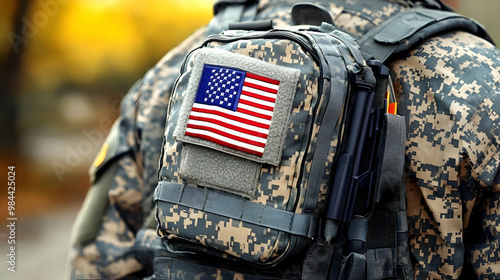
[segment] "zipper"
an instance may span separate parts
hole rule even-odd
[[[209,43],[213,42],[228,43],[240,40],[257,39],[286,39],[294,42],[298,44],[311,55],[316,62],[320,65],[320,60],[316,50],[312,47],[312,43],[302,35],[295,33],[292,31],[287,31],[277,29],[262,33],[241,34],[229,35],[216,34],[208,37],[203,44],[203,46],[207,46]]]
[[[313,47],[311,42],[302,35],[292,32],[294,31],[274,29],[266,32],[254,32],[246,34],[239,34],[229,35],[217,34],[209,35],[202,45],[190,51],[186,56],[181,66],[180,73],[184,73],[185,71],[187,62],[192,54],[197,50],[208,46],[208,44],[212,42],[229,43],[240,40],[257,39],[286,39],[294,42],[298,44],[302,48],[308,52],[316,63],[320,66],[320,77],[322,77],[322,62],[319,57],[317,51]],[[172,92],[175,92],[179,81],[182,75],[179,75],[174,83],[172,90]],[[168,107],[168,113],[170,110],[170,104]]]
[[[225,44],[235,42],[241,40],[266,39],[283,39],[291,41],[298,44],[301,48],[309,54],[319,67],[320,71],[318,79],[331,78],[329,77],[324,77],[323,68],[328,66],[325,61],[321,59],[319,53],[320,51],[315,45],[314,39],[302,34],[298,31],[274,29],[273,30],[262,32],[257,31],[249,33],[237,34],[215,34],[208,36],[206,40],[198,47],[189,52],[181,66],[181,73],[184,73],[189,59],[192,53],[201,48],[207,47],[210,43],[215,42]],[[318,99],[313,113],[311,126],[309,130],[309,135],[311,135],[313,131],[317,116],[316,115],[318,108],[320,95],[322,94],[324,85],[320,80],[318,87]],[[344,45],[350,51],[345,42],[337,36],[332,35],[339,43]],[[291,211],[295,211],[297,209],[299,200],[297,200],[294,204]],[[298,182],[301,182],[304,174],[302,171],[298,178]],[[176,89],[180,75],[175,82],[173,90]],[[297,188],[297,198],[300,198],[300,188]],[[306,147],[309,147],[311,138],[309,137]],[[341,147],[337,147],[337,154]],[[316,32],[318,31],[310,30],[310,32]],[[306,156],[304,156],[303,161],[306,160]],[[343,125],[345,119],[342,122]],[[285,251],[284,254],[288,254]]]

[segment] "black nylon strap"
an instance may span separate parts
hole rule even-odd
[[[218,16],[221,11],[222,13],[225,7],[229,6],[242,6],[249,5],[258,4],[259,0],[219,0],[214,3],[213,10],[213,12],[214,16]]]
[[[299,214],[257,203],[241,197],[216,190],[211,190],[169,182],[161,181],[155,190],[154,199],[159,207],[163,207],[162,202],[172,204],[176,204],[213,214],[218,215],[277,230],[300,236],[312,237],[308,235],[310,222],[312,219],[312,214],[303,213]]]
[[[258,21],[253,21],[239,22],[235,22],[229,23],[228,28],[231,30],[248,30],[261,31],[265,31],[269,30],[273,28],[272,24],[272,20],[262,20]]]
[[[381,137],[380,144],[378,170],[376,186],[376,190],[373,198],[374,204],[390,201],[395,201],[393,212],[405,210],[403,203],[404,203],[404,178],[404,162],[406,131],[404,117],[390,114],[387,114]],[[385,208],[389,207],[386,204]],[[399,197],[399,199],[393,199]]]
[[[384,62],[392,55],[398,53],[408,50],[416,44],[427,38],[431,37],[445,31],[458,30],[466,31],[481,37],[493,43],[492,40],[481,25],[473,20],[452,12],[419,8],[414,8],[395,16],[378,26],[372,29],[358,41],[363,51],[371,55],[377,60]]]

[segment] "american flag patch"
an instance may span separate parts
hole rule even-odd
[[[222,66],[204,65],[196,96],[188,120],[185,135],[210,141],[226,147],[257,156],[262,157],[268,136],[280,82],[276,80],[249,72]]]

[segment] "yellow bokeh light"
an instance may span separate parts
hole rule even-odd
[[[78,1],[71,4],[67,9],[55,30],[54,42],[64,56],[62,58],[66,63],[66,68],[71,79],[83,82],[96,79],[101,74],[103,70],[108,71],[126,72],[137,68],[145,55],[146,49],[130,17],[121,9],[115,5],[102,6],[98,7],[83,1]],[[90,64],[94,67],[84,67]]]
[[[26,19],[32,26],[33,31],[26,45],[25,60],[25,77],[32,83],[23,85],[26,91],[37,88],[47,91],[65,83],[87,84],[104,79],[126,78],[143,73],[170,48],[176,45],[196,29],[207,23],[211,17],[211,7],[214,1],[204,0],[194,0],[188,5],[181,1],[167,0],[145,0],[141,1],[123,0],[107,0],[103,1],[91,0],[54,1],[50,11],[35,0],[32,5],[30,14],[26,15]]]

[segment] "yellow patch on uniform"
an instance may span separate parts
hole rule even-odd
[[[108,151],[109,145],[108,143],[104,143],[102,147],[95,160],[94,159],[94,164],[93,164],[96,168],[101,165],[104,161],[106,157]]]

